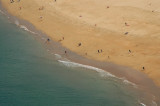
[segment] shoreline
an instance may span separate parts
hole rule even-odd
[[[160,52],[159,44],[160,46],[159,28],[160,24],[159,21],[160,15],[159,11],[153,12],[150,10],[153,4],[146,7],[145,3],[149,2],[146,0],[142,0],[142,1],[137,8],[135,3],[131,2],[126,4],[123,0],[118,0],[121,1],[124,6],[115,6],[120,4],[113,1],[107,1],[112,3],[111,8],[105,8],[106,1],[102,0],[93,2],[93,3],[89,0],[84,0],[78,1],[70,0],[70,2],[63,0],[57,2],[41,0],[40,3],[38,0],[28,1],[15,1],[14,3],[10,3],[9,0],[0,0],[6,8],[9,13],[27,21],[34,25],[37,29],[42,31],[55,41],[59,43],[64,47],[69,49],[77,54],[92,60],[95,60],[103,62],[112,62],[124,66],[130,67],[138,71],[140,71],[146,74],[153,80],[155,84],[160,86],[160,74],[159,69],[160,57],[159,50]],[[157,4],[158,0],[153,0],[153,3]],[[80,1],[84,5],[78,5]],[[126,5],[133,5],[130,7],[126,7]],[[118,13],[123,14],[117,16],[117,12]],[[79,42],[83,45],[78,46]],[[142,9],[147,7],[147,10]],[[93,5],[88,5],[91,3]],[[92,24],[89,22],[93,22]]]
[[[47,48],[49,48],[49,50],[55,54],[59,54],[63,57],[68,59],[74,62],[87,65],[96,67],[104,70],[120,78],[124,78],[129,81],[136,84],[139,88],[143,89],[148,92],[155,95],[159,98],[160,94],[160,92],[157,93],[157,91],[160,91],[160,88],[154,84],[153,80],[150,79],[147,75],[143,73],[125,66],[118,65],[110,62],[102,62],[94,60],[89,59],[79,55],[62,46],[60,43],[52,40],[50,44],[51,45],[47,45]],[[42,31],[38,30],[30,23],[29,22],[22,19],[18,17],[14,16],[13,16],[9,13],[8,12],[0,3],[0,9],[4,12],[6,16],[11,17],[8,19],[12,22],[15,22],[17,20],[19,23],[19,25],[23,25],[25,26],[31,31],[37,33],[34,35],[39,35],[35,37],[44,37],[44,41],[49,37],[48,35],[43,33]],[[64,51],[67,51],[67,57],[64,53]],[[37,39],[43,42],[40,38]],[[1,4],[1,0],[0,2]],[[159,101],[158,102],[159,104]]]

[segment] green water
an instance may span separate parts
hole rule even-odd
[[[5,16],[0,15],[0,106],[139,106],[138,101],[139,97],[137,97],[135,92],[130,90],[123,84],[112,79],[108,78],[104,78],[100,76],[96,71],[79,68],[73,68],[67,67],[55,60],[53,55],[47,52],[42,43],[36,40],[34,36],[28,32],[24,31],[8,21]]]

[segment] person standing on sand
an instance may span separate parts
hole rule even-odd
[[[50,42],[50,39],[48,37],[45,43],[45,44]]]
[[[127,33],[129,32],[125,32],[125,35],[129,34]]]
[[[48,37],[47,41],[49,42],[50,40]]]
[[[81,43],[79,43],[78,46],[81,46]]]
[[[142,67],[143,70],[145,70],[145,67]]]
[[[127,22],[125,22],[125,26],[129,26]]]

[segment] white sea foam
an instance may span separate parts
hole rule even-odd
[[[131,85],[133,85],[136,89],[137,87],[138,86],[134,83],[129,81],[124,78],[118,78],[120,79],[124,82],[123,83]]]
[[[23,30],[29,31],[28,28],[22,25],[20,25],[20,28],[25,29]]]
[[[124,84],[131,85],[135,87],[137,87],[137,85],[129,81],[124,78],[119,78],[112,74],[102,69],[87,65],[85,65],[73,62],[69,61],[59,60],[58,61],[68,67],[82,67],[88,69],[94,70],[100,74],[100,76],[105,77],[111,77],[116,78],[122,80]]]
[[[29,30],[26,26],[22,25],[19,25],[19,23],[15,25],[21,26],[19,27],[23,29],[24,29],[24,30],[34,34],[38,34],[34,32]]]
[[[114,75],[110,74],[110,73],[98,68],[92,66],[80,64],[78,63],[67,61],[58,60],[60,61],[60,62],[69,67],[82,67],[87,69],[96,70],[94,71],[99,72],[102,77],[109,77],[107,76],[112,77],[116,77]]]
[[[26,31],[31,32],[29,33],[37,34],[34,32],[29,30],[26,26],[22,25],[21,26],[18,20],[15,20],[15,24]]]
[[[62,56],[58,54],[54,54],[57,59],[61,59],[62,57]]]
[[[110,73],[98,68],[92,66],[86,65],[81,64],[69,61],[57,60],[60,62],[64,64],[65,66],[70,67],[81,67],[89,69],[94,70],[97,72],[99,72],[102,77],[108,77],[106,76],[115,77],[114,75],[110,74]]]
[[[156,102],[152,100],[151,106],[158,106]],[[147,106],[147,105],[139,101],[139,104],[142,106]]]
[[[141,106],[148,106],[143,103],[140,103]]]
[[[105,71],[105,70],[98,68],[92,66],[86,65],[81,64],[69,61],[70,60],[66,61],[62,60],[58,60],[58,61],[68,67],[82,67],[88,69],[94,70],[99,73],[101,73],[99,74],[103,77],[113,77],[119,79],[123,81],[123,83],[128,85],[128,84],[133,86],[136,87],[137,87],[137,85],[129,81],[124,78],[119,78],[114,75],[113,75],[110,73]],[[156,102],[154,101],[152,101],[152,106],[158,106]],[[142,106],[147,106],[147,105],[139,101],[139,104]],[[58,54],[55,54],[55,56],[60,58],[62,57]]]

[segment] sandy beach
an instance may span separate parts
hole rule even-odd
[[[10,0],[1,0],[2,4],[8,11],[10,13],[15,16],[30,22],[39,30],[40,30],[49,36],[53,40],[61,43],[65,47],[78,54],[89,59],[91,59],[103,62],[110,62],[124,66],[128,66],[136,70],[141,71],[147,74],[156,84],[160,86],[160,47],[160,38],[159,33],[160,23],[159,21],[160,17],[160,0],[153,0],[149,2],[148,0],[133,0],[111,0],[83,0],[79,1],[73,0],[57,0],[56,2],[52,0],[30,0],[26,1],[22,0],[16,0],[12,3],[10,3]]]

